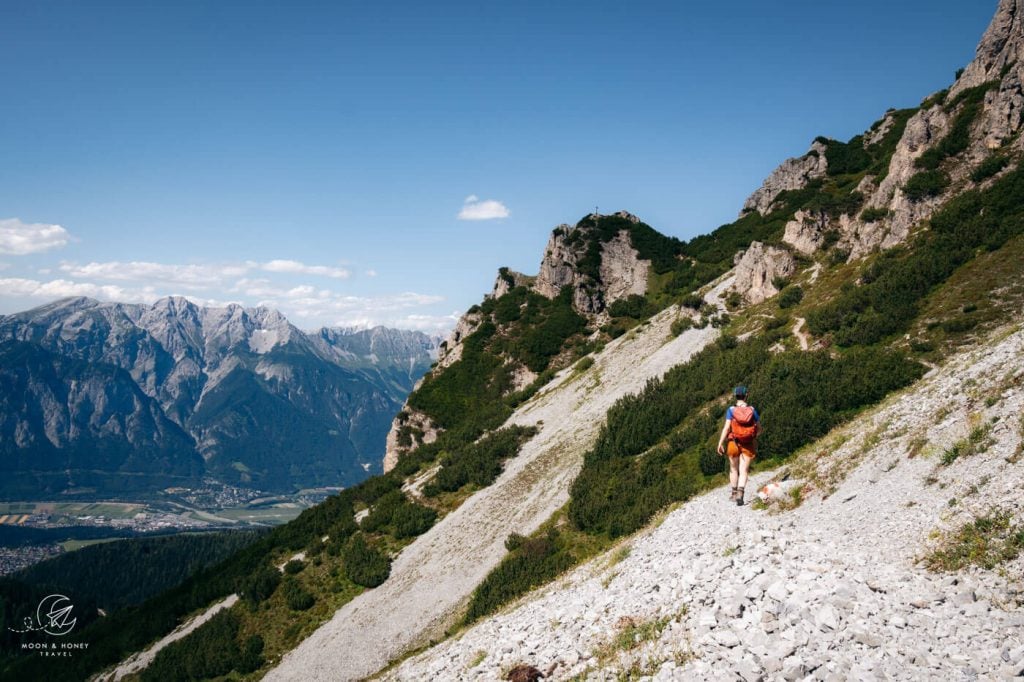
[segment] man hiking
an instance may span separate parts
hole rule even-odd
[[[730,464],[730,478],[731,490],[730,501],[735,501],[737,505],[744,505],[744,490],[747,480],[750,463],[756,456],[756,440],[761,430],[759,414],[754,407],[747,404],[746,400],[748,392],[746,386],[737,386],[734,390],[736,404],[727,409],[725,422],[717,448],[718,454],[728,456]]]

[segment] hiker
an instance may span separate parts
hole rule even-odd
[[[727,409],[725,422],[717,448],[718,454],[728,456],[730,464],[730,478],[731,490],[730,501],[734,501],[738,505],[744,505],[744,491],[751,461],[756,457],[756,439],[761,430],[759,414],[754,407],[747,404],[746,400],[748,392],[746,386],[737,386],[734,390],[736,404]]]

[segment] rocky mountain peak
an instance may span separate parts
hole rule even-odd
[[[1019,72],[1023,65],[1021,63],[1024,52],[1024,0],[1001,0],[995,15],[977,48],[975,59],[968,65],[949,93],[954,97],[965,90],[1005,76],[1004,70],[1016,66],[1015,70]]]
[[[606,307],[615,301],[633,294],[642,295],[646,292],[650,261],[641,258],[631,239],[633,226],[642,224],[639,218],[625,211],[620,211],[610,216],[591,213],[574,226],[563,225],[554,229],[547,245],[533,289],[548,298],[555,298],[566,285],[573,288],[573,305],[581,313],[595,315],[604,311]]]
[[[815,140],[807,153],[802,156],[788,159],[778,166],[765,180],[761,187],[754,192],[746,201],[741,212],[741,216],[754,211],[764,215],[769,213],[772,205],[781,192],[802,189],[813,179],[824,177],[827,171],[828,164],[825,152],[827,147],[821,141]]]

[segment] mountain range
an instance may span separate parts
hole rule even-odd
[[[387,426],[409,391],[433,361],[437,341],[422,333],[381,328],[362,330],[325,328],[306,334],[268,308],[204,308],[178,297],[166,297],[151,305],[108,303],[76,297],[0,318],[0,465],[4,472],[0,495],[21,500],[57,495],[138,495],[170,486],[189,486],[207,477],[229,484],[276,492],[291,492],[306,487],[351,485],[380,469]]]

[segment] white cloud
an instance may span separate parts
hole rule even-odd
[[[24,223],[18,218],[0,220],[0,253],[14,255],[24,255],[46,251],[65,246],[71,239],[70,235],[65,228],[59,225],[38,223]]]
[[[257,262],[209,264],[173,264],[142,261],[122,262],[118,261],[85,263],[62,262],[59,269],[72,277],[96,280],[154,282],[173,285],[188,290],[198,290],[224,286],[232,279],[243,277],[254,271],[260,271],[283,274],[300,274],[322,276],[337,279],[347,279],[351,273],[344,268],[306,264],[298,261],[278,259],[262,263]]]
[[[226,265],[178,264],[167,264],[141,261],[123,262],[93,262],[81,265],[64,261],[60,265],[61,271],[78,278],[118,281],[134,281],[170,283],[189,289],[202,289],[222,285],[227,278],[242,276],[250,269],[247,265],[230,264]]]
[[[490,199],[486,200],[481,200],[475,195],[471,195],[465,198],[462,208],[457,217],[460,220],[470,220],[475,221],[507,218],[510,214],[509,210],[502,202]]]
[[[270,272],[304,274],[323,276],[339,279],[346,279],[350,277],[351,273],[347,270],[343,268],[317,265],[308,265],[295,260],[277,259],[263,264],[259,266],[262,270]]]
[[[36,280],[20,278],[0,278],[0,288],[6,296],[17,296],[54,299],[82,296],[106,300],[125,302],[152,302],[160,298],[150,286],[142,289],[128,289],[114,285],[100,285],[60,279],[44,282]]]
[[[365,275],[368,277],[377,277],[378,273],[375,269],[369,269],[365,271]]]

